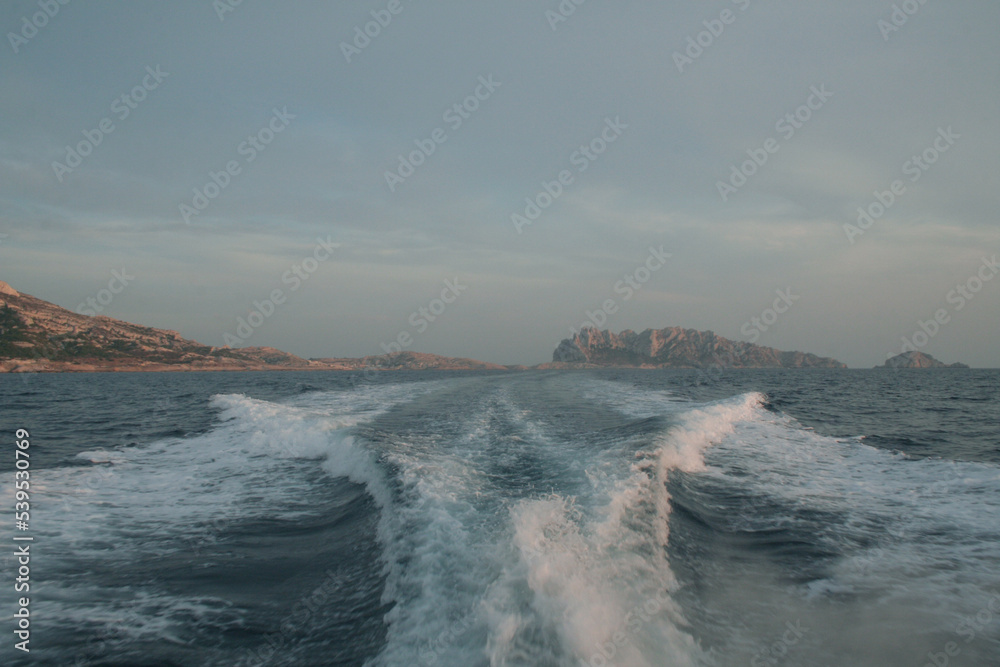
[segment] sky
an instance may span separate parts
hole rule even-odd
[[[1000,40],[1000,4],[993,0],[877,0],[521,1],[488,3],[381,0],[347,3],[244,0],[97,3],[15,0],[0,9],[0,278],[19,290],[70,309],[170,329],[209,345],[268,345],[306,357],[356,357],[401,349],[525,365],[548,361],[558,342],[586,323],[615,331],[682,326],[782,349],[835,357],[853,367],[870,367],[911,346],[945,361],[1000,368],[1000,280],[994,259],[1000,250]]]

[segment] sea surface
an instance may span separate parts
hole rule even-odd
[[[481,667],[486,666],[898,666],[1000,665],[1000,370],[818,370],[701,371],[676,370],[352,373],[326,372],[0,375],[0,540],[0,665]],[[30,655],[14,649],[17,561],[14,537],[29,535],[30,543]],[[15,429],[30,433],[30,529],[14,530]]]

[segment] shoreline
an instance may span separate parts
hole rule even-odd
[[[568,365],[547,363],[530,366],[497,367],[493,364],[482,367],[466,367],[462,366],[446,367],[359,367],[324,365],[319,364],[307,366],[197,366],[172,364],[124,365],[75,364],[63,362],[24,363],[20,360],[0,360],[0,375],[100,373],[176,373],[257,372],[347,372],[352,373],[442,371],[447,372],[470,371],[509,372],[540,371],[629,370],[653,371],[658,370],[692,371],[707,370],[699,367],[630,366]],[[803,367],[726,367],[723,371],[768,370],[804,371],[825,370],[859,371],[899,370],[933,371],[1000,370],[985,368],[888,368],[878,366],[850,368]]]

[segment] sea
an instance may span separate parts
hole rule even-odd
[[[1000,665],[1000,370],[638,370],[605,369],[504,372],[410,372],[130,373],[0,375],[0,642],[2,665],[487,667],[896,666]],[[28,502],[30,525],[15,527],[15,502]]]

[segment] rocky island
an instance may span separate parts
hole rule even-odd
[[[213,347],[182,337],[179,332],[138,325],[104,316],[82,315],[21,292],[0,280],[0,372],[323,370],[361,371],[406,370],[524,370],[526,366],[501,364],[406,351],[358,358],[304,358],[270,347]],[[639,332],[625,331],[619,334],[587,328],[560,343],[553,354],[553,362],[534,367],[543,369],[617,367],[662,368],[847,368],[839,361],[802,352],[786,352],[745,342],[732,341],[710,332],[675,327]]]
[[[917,351],[908,351],[889,358],[883,365],[874,368],[915,368],[919,369],[940,368],[969,368],[967,364],[959,363],[945,364],[928,354]]]
[[[834,359],[801,352],[787,352],[746,342],[733,341],[707,331],[671,327],[662,329],[647,329],[640,333],[627,330],[618,334],[586,327],[572,338],[563,340],[553,353],[553,362],[546,367],[630,367],[653,368],[704,368],[718,366],[730,368],[846,368],[846,365]]]

